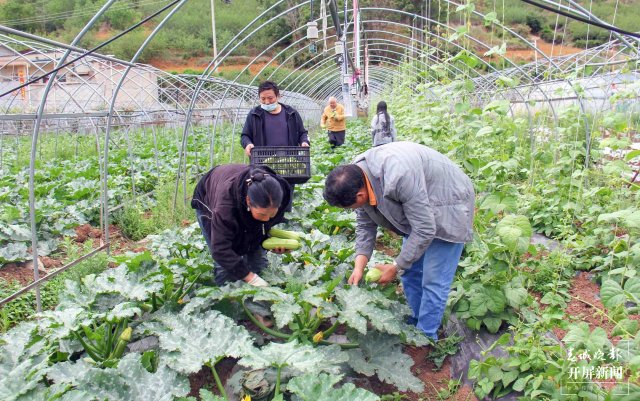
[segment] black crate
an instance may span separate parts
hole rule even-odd
[[[309,147],[270,146],[263,147],[254,147],[251,151],[251,156],[250,161],[252,165],[265,165],[270,167],[290,183],[295,184],[299,184],[304,183],[309,180],[311,176]]]

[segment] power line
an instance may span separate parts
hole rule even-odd
[[[623,35],[629,36],[640,39],[640,33],[638,33],[627,31],[612,25],[602,23],[582,17],[578,15],[563,11],[544,4],[538,3],[532,0],[520,0],[533,6],[544,9],[563,16],[591,25],[610,31],[619,33]]]
[[[36,82],[39,80],[49,76],[78,61],[104,47],[147,22],[155,17],[183,0],[173,0],[172,2],[166,5],[159,10],[123,31],[115,36],[95,47],[87,51],[76,58],[69,61],[49,72],[28,81],[10,90],[0,94],[0,98]]]

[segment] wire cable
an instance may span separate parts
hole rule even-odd
[[[567,12],[557,9],[555,9],[550,6],[545,5],[532,0],[520,0],[533,6],[544,9],[551,12],[565,16],[572,19],[604,29],[610,31],[616,32],[623,35],[630,36],[635,38],[640,39],[640,33],[632,32],[622,29],[612,25],[602,23],[592,20]]]
[[[69,61],[49,72],[28,81],[10,90],[0,94],[0,98],[36,82],[39,80],[51,75],[87,56],[93,53],[109,44],[135,29],[157,16],[182,0],[175,0],[160,9],[117,35],[95,47],[82,54],[76,58]]]

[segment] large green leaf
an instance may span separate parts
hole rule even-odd
[[[19,225],[0,223],[0,239],[9,240],[15,242],[23,242],[31,240],[31,230],[25,225]]]
[[[528,296],[527,290],[522,286],[521,282],[514,279],[510,282],[504,285],[503,288],[504,294],[509,305],[511,307],[515,309],[519,309],[525,302]]]
[[[326,302],[324,298],[324,294],[328,291],[322,286],[315,285],[304,289],[300,294],[299,299],[302,301],[317,307],[325,306]]]
[[[494,112],[502,115],[506,115],[510,108],[510,102],[507,100],[494,100],[484,107],[483,113]],[[502,46],[497,46],[492,49],[495,52],[499,53],[503,50],[503,46],[506,48],[505,44]]]
[[[592,332],[587,323],[582,322],[572,326],[562,340],[567,346],[573,348],[574,350],[585,349],[592,353],[598,351],[603,351],[610,350],[612,346],[604,329],[600,327],[596,327]]]
[[[214,363],[221,358],[227,356],[238,358],[250,352],[252,348],[251,336],[244,327],[237,325],[234,321],[214,309],[201,314],[190,315],[183,311],[179,314],[164,312],[159,312],[153,315],[153,321],[142,324],[142,329],[145,333],[158,335],[160,348],[166,352],[161,354],[161,358],[171,367],[177,371],[187,374],[198,372],[204,364]]]
[[[281,344],[272,342],[262,348],[249,353],[240,360],[239,364],[253,368],[258,369],[269,367],[285,367],[299,374],[307,373],[316,374],[322,372],[338,374],[341,371],[339,365],[347,361],[348,357],[345,353],[341,352],[340,347],[336,345],[319,347],[314,347],[298,343],[294,341]]]
[[[628,301],[633,302],[637,304],[640,303],[640,278],[636,277],[632,277],[627,280],[624,285],[624,290],[619,283],[611,279],[607,279],[603,282],[600,293],[603,304],[608,308],[613,308]]]
[[[611,213],[602,214],[598,216],[598,222],[602,221],[619,224],[625,227],[630,228],[640,228],[640,210],[631,208],[627,209],[621,210]]]
[[[497,194],[492,194],[486,197],[480,206],[481,209],[487,209],[491,210],[495,214],[496,214],[502,211],[507,211],[511,212],[516,210],[517,206],[517,202],[516,198],[511,196],[499,193],[495,193]]]
[[[301,401],[376,401],[381,399],[377,395],[363,389],[357,388],[350,382],[338,388],[333,387],[341,380],[341,376],[334,376],[323,373],[319,375],[305,375],[291,379],[287,384],[287,390],[297,395]]]
[[[485,317],[482,321],[485,325],[490,333],[497,333],[502,323],[502,319],[501,318],[489,317]]]
[[[473,293],[470,299],[470,304],[469,311],[473,316],[480,317],[484,316],[489,311],[496,313],[499,313],[503,311],[506,305],[507,300],[502,290],[490,287],[479,287],[475,293]]]
[[[175,397],[186,396],[190,389],[188,379],[165,365],[160,365],[155,373],[148,372],[141,363],[141,356],[137,354],[127,354],[118,364],[117,368],[111,368],[101,369],[88,364],[82,360],[75,362],[63,362],[52,366],[47,374],[48,378],[58,384],[66,384],[91,395],[91,399],[127,400],[164,401],[170,401]]]
[[[206,389],[200,389],[199,396],[200,394],[200,401],[227,401],[224,397],[213,394],[212,392]]]
[[[273,304],[271,308],[275,318],[277,327],[282,328],[289,324],[289,323],[293,321],[295,316],[303,311],[301,306],[295,302],[293,303],[279,302]]]
[[[355,329],[362,334],[367,334],[367,322],[377,329],[390,334],[400,334],[402,331],[402,326],[400,320],[403,316],[395,316],[388,308],[392,302],[378,292],[368,291],[355,285],[347,289],[341,288],[335,290],[336,301],[341,307],[338,317],[339,322],[346,324]]]
[[[65,289],[60,294],[60,301],[57,309],[78,308],[89,309],[96,298],[97,293],[92,288],[85,285],[80,282],[73,280],[67,280],[65,283]]]
[[[249,295],[253,295],[259,291],[258,287],[250,286],[242,282],[233,282],[221,287],[206,287],[198,290],[196,293],[198,297],[206,298],[214,301],[218,301],[224,299],[242,299]]]
[[[402,352],[402,347],[396,337],[389,336],[378,332],[370,332],[365,336],[355,333],[356,340],[360,345],[360,349],[349,350],[349,365],[357,372],[369,376],[375,375],[382,381],[394,385],[401,391],[411,391],[419,393],[423,390],[423,385],[421,381],[413,375],[410,369],[413,364],[413,360],[407,355]]]
[[[0,357],[0,400],[13,400],[37,388],[41,379],[44,375],[47,367],[45,342],[37,332],[37,324],[33,322],[26,322],[17,326],[0,338]]]
[[[605,307],[612,308],[622,304],[626,301],[626,296],[622,288],[619,283],[613,280],[609,279],[605,279],[601,286],[600,293],[601,300]]]
[[[29,259],[29,255],[28,248],[25,242],[11,242],[6,244],[1,244],[0,249],[0,262],[1,264],[17,261],[21,261]]]
[[[84,279],[84,283],[98,293],[118,293],[126,299],[140,301],[148,299],[153,292],[158,292],[163,288],[162,277],[158,275],[152,276],[152,279],[147,278],[149,272],[143,271],[129,271],[124,264],[114,269],[110,269],[91,279]]]
[[[147,401],[160,400],[171,400],[175,397],[184,396],[189,393],[190,387],[188,379],[165,365],[159,366],[155,373],[148,372],[141,363],[141,355],[137,354],[128,354],[118,363],[118,370],[121,376],[125,378],[130,390],[131,395],[130,400],[143,400]]]
[[[302,264],[297,259],[295,262],[289,263],[281,263],[272,265],[272,267],[261,273],[261,276],[270,283],[275,284],[282,284],[293,281],[302,283],[311,284],[317,282],[325,273],[325,269],[321,267],[315,267],[311,268]]]
[[[507,215],[496,225],[496,232],[504,244],[513,251],[517,249],[521,251],[527,247],[533,232],[531,225],[527,217],[519,215]]]
[[[92,401],[90,395],[82,391],[78,391],[74,390],[68,391],[68,386],[65,384],[62,385],[58,384],[54,384],[48,387],[41,382],[37,387],[15,398],[16,401],[52,400],[59,401]]]
[[[42,318],[41,322],[42,328],[47,330],[49,340],[57,340],[68,337],[72,332],[78,330],[82,326],[90,325],[94,320],[87,309],[79,307],[62,308],[60,307],[54,311],[46,311],[41,314]]]
[[[0,337],[0,370],[4,367],[10,367],[15,365],[24,357],[34,356],[40,353],[42,346],[42,342],[33,343],[33,339],[37,332],[38,323],[31,321],[27,321],[19,324],[8,332],[4,334]]]
[[[7,401],[11,401],[37,387],[41,379],[44,376],[47,365],[46,356],[45,354],[28,358],[23,358],[12,366],[0,365],[0,400]]]
[[[624,319],[619,322],[613,330],[611,334],[613,336],[624,336],[629,335],[633,336],[637,333],[639,326],[639,322],[636,320],[628,319]]]

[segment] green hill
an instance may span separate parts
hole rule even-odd
[[[544,41],[576,46],[581,48],[599,45],[609,40],[610,32],[527,5],[520,0],[474,0],[475,9],[485,13],[495,12],[497,18],[525,38],[534,36]],[[0,0],[0,24],[69,43],[102,6],[106,0]],[[161,65],[179,65],[181,60],[205,60],[212,55],[212,40],[210,0],[189,0],[156,37],[140,57],[139,62],[167,61]],[[103,15],[79,45],[91,49],[168,4],[170,0],[119,0]],[[276,0],[215,0],[218,50],[222,49],[236,34]],[[640,0],[580,0],[581,4],[607,22],[628,30],[637,31],[640,18]],[[298,12],[288,14],[253,37],[251,41],[232,53],[235,57],[254,55],[305,22],[309,14],[309,8],[305,7]],[[160,22],[164,14],[110,44],[101,51],[125,59],[130,58],[155,26]],[[359,0],[362,7],[374,5],[421,13],[424,9],[425,0]],[[432,16],[443,23],[454,25],[460,24],[461,16],[452,5],[447,9],[443,1],[431,0]],[[470,33],[480,40],[493,41],[497,28],[487,26],[477,18]],[[509,48],[518,49],[519,39],[507,39]],[[403,18],[410,24],[410,17],[389,16],[381,14],[381,18]],[[286,0],[285,5],[289,7],[299,3],[294,0]],[[319,0],[313,4],[318,8]]]

